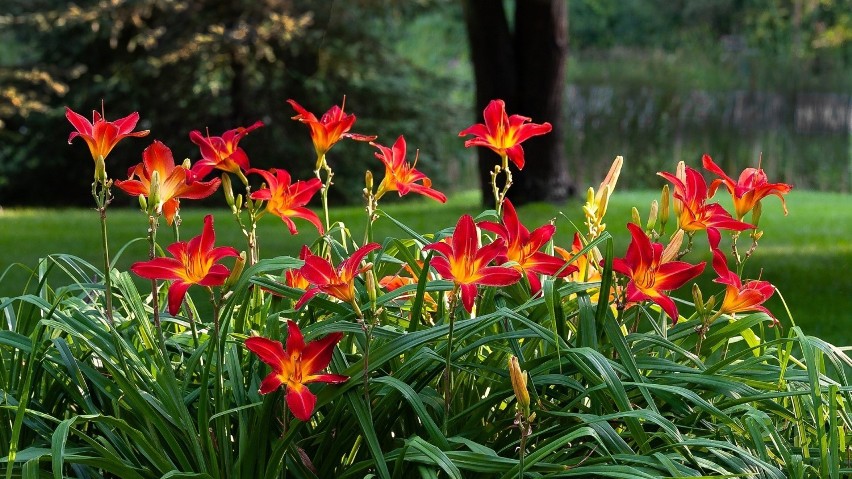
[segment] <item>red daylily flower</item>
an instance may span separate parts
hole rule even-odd
[[[154,280],[159,279],[173,281],[168,290],[168,312],[173,315],[177,313],[189,287],[194,284],[210,287],[223,285],[230,273],[229,269],[217,262],[226,257],[239,257],[239,252],[231,247],[214,247],[215,239],[215,234],[212,215],[207,215],[204,219],[204,226],[201,234],[193,238],[188,242],[176,242],[166,248],[173,258],[163,257],[133,264],[130,269],[140,277]]]
[[[90,123],[86,118],[66,107],[66,117],[77,131],[71,133],[68,139],[69,145],[75,137],[82,137],[89,147],[92,156],[96,163],[95,177],[100,180],[105,180],[106,174],[102,163],[117,143],[125,137],[143,137],[149,134],[149,130],[133,131],[139,119],[139,114],[135,112],[125,117],[112,122],[107,121],[103,116],[96,111],[92,113],[93,119]]]
[[[285,273],[285,284],[292,288],[306,290],[310,287],[310,282],[301,273],[300,269],[288,269]],[[304,261],[310,253],[310,249],[305,245],[303,245],[298,258]]]
[[[658,174],[673,183],[675,189],[673,195],[675,199],[674,203],[675,209],[678,215],[679,227],[685,231],[690,232],[720,228],[738,231],[754,228],[754,226],[734,219],[719,203],[706,204],[708,194],[706,182],[700,172],[689,167],[683,167],[682,173],[676,175],[666,172],[658,172]]]
[[[460,289],[462,303],[468,314],[472,311],[479,285],[488,286],[506,286],[516,283],[521,277],[521,273],[512,267],[487,265],[498,256],[507,254],[504,241],[498,238],[495,242],[479,247],[479,234],[472,217],[464,214],[459,220],[451,237],[446,241],[441,241],[424,246],[423,251],[436,250],[441,256],[432,259],[431,266],[444,278],[453,280]]]
[[[250,198],[267,201],[266,210],[281,218],[287,226],[292,236],[298,233],[291,217],[296,217],[304,219],[315,225],[321,235],[323,231],[323,227],[319,217],[305,206],[322,186],[321,180],[315,178],[305,181],[297,181],[291,184],[291,177],[287,171],[273,168],[269,171],[254,169],[249,170],[248,173],[256,173],[262,175],[268,187],[251,193]]]
[[[295,417],[302,421],[308,421],[314,410],[317,397],[305,386],[311,383],[322,382],[333,384],[339,384],[349,380],[347,376],[335,374],[317,374],[329,365],[335,345],[342,339],[344,333],[336,332],[314,341],[305,344],[303,335],[296,323],[288,320],[288,333],[285,350],[281,342],[258,336],[246,339],[245,346],[273,369],[261,383],[259,390],[260,394],[268,394],[283,385],[286,390],[286,402]]]
[[[357,250],[348,258],[339,264],[336,269],[326,260],[307,251],[305,263],[300,272],[312,285],[296,303],[295,308],[299,309],[317,294],[323,292],[340,300],[351,304],[358,310],[355,294],[354,279],[370,266],[361,267],[360,263],[368,253],[380,248],[379,243],[368,243]]]
[[[145,196],[150,204],[152,190],[156,190],[157,198],[157,204],[153,205],[157,214],[163,214],[170,226],[179,208],[181,198],[190,199],[201,199],[212,195],[221,183],[218,178],[207,182],[194,181],[194,176],[189,169],[182,165],[176,167],[171,150],[160,141],[155,141],[143,151],[143,161],[128,170],[128,180],[115,180],[116,186],[132,196]],[[155,175],[157,179],[156,184],[152,184]]]
[[[385,164],[385,176],[376,193],[377,200],[387,191],[398,191],[400,197],[412,192],[417,193],[436,200],[442,203],[446,203],[446,196],[431,188],[431,180],[415,168],[417,161],[417,153],[413,165],[405,162],[406,150],[406,143],[403,136],[399,136],[392,148],[371,142],[370,144],[378,148],[381,153],[375,153],[376,157]],[[422,184],[416,183],[422,180]]]
[[[675,325],[679,318],[675,302],[664,293],[668,291],[677,289],[700,274],[706,266],[704,262],[694,265],[679,261],[666,261],[663,257],[664,245],[657,243],[652,243],[639,226],[630,223],[626,225],[630,231],[632,238],[624,258],[613,258],[613,270],[626,276],[630,279],[626,291],[626,300],[630,303],[648,300],[657,303],[672,320]]]
[[[250,168],[248,157],[243,149],[238,146],[239,142],[252,131],[263,126],[263,122],[258,121],[248,127],[240,127],[226,131],[220,136],[213,137],[205,136],[198,130],[190,132],[189,137],[192,142],[199,146],[202,159],[194,164],[192,170],[201,179],[213,170],[217,169],[239,175]]]
[[[475,124],[460,132],[459,136],[475,135],[474,137],[465,141],[464,147],[483,146],[491,149],[503,158],[508,157],[519,169],[523,169],[525,162],[523,149],[521,143],[534,136],[542,135],[551,131],[552,127],[548,122],[541,124],[528,123],[532,119],[519,115],[508,116],[505,109],[505,104],[503,100],[492,100],[484,110],[484,124]]]
[[[788,213],[785,201],[782,195],[789,193],[792,189],[792,185],[781,183],[768,183],[767,176],[761,168],[746,168],[740,175],[739,179],[736,183],[732,178],[725,174],[719,166],[715,164],[710,156],[705,154],[702,159],[703,167],[709,171],[721,177],[712,181],[709,187],[708,195],[712,197],[720,184],[724,184],[727,189],[732,196],[737,219],[741,219],[765,197],[771,194],[778,196],[781,200],[785,215]]]
[[[308,125],[311,130],[311,136],[318,159],[317,170],[322,166],[323,159],[328,150],[343,137],[359,141],[373,141],[377,136],[363,135],[349,132],[356,119],[355,115],[345,114],[343,109],[345,105],[345,97],[341,108],[334,104],[318,121],[314,114],[308,111],[294,100],[290,99],[286,101],[296,110],[297,114],[291,118]]]
[[[503,204],[503,224],[485,221],[478,224],[481,228],[495,233],[504,240],[507,247],[505,254],[497,255],[497,263],[504,263],[511,260],[515,263],[514,268],[525,274],[529,282],[532,295],[537,293],[542,289],[538,274],[555,275],[561,269],[557,276],[564,277],[578,270],[577,265],[571,265],[562,269],[566,261],[538,250],[552,238],[556,231],[555,226],[550,224],[539,227],[531,233],[519,220],[511,202],[507,198]]]
[[[739,312],[760,311],[765,313],[778,322],[772,313],[766,308],[762,304],[770,298],[775,291],[775,287],[767,281],[757,280],[748,281],[744,284],[739,276],[728,268],[725,254],[718,248],[721,237],[717,234],[710,237],[710,245],[713,252],[713,267],[718,276],[714,282],[726,285],[725,295],[719,310],[720,314],[731,314]]]

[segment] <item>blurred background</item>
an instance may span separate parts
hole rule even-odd
[[[295,113],[284,101],[291,97],[318,115],[345,99],[345,110],[358,116],[354,132],[379,135],[379,142],[390,146],[400,133],[420,152],[418,165],[447,193],[475,189],[488,153],[464,149],[457,132],[481,119],[482,106],[489,98],[506,98],[509,111],[554,123],[553,144],[529,144],[539,162],[528,167],[517,188],[518,201],[561,200],[598,183],[616,154],[627,160],[618,188],[658,188],[663,182],[653,173],[673,169],[679,159],[697,167],[701,153],[707,153],[732,174],[761,161],[771,181],[784,181],[802,189],[849,192],[852,185],[852,5],[848,0],[245,0],[1,0],[0,5],[0,205],[89,205],[90,159],[86,147],[69,147],[66,141],[71,128],[63,116],[66,105],[87,117],[103,103],[109,121],[137,110],[151,135],[140,144],[158,138],[171,147],[177,158],[199,159],[198,150],[187,138],[191,130],[208,128],[211,136],[261,119],[267,125],[242,141],[254,167],[284,167],[301,179],[311,176],[314,157],[305,127],[289,118]],[[329,156],[336,172],[333,203],[359,201],[364,169],[380,170],[370,148],[342,141]],[[127,167],[140,161],[141,147],[121,146],[111,154],[108,167],[112,177],[123,178]]]

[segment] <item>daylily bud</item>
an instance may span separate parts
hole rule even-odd
[[[373,176],[371,171],[367,170],[365,174],[365,184],[366,188],[369,193],[372,193],[373,189]]]
[[[510,356],[508,365],[510,378],[514,393],[519,407],[525,416],[530,416],[530,397],[527,388],[527,372],[521,370],[516,356]]]
[[[374,273],[372,269],[368,269],[365,273],[365,284],[369,299],[372,304],[376,301],[376,296],[377,284]]]
[[[754,242],[755,241],[759,241],[761,238],[764,232],[762,231],[754,231],[751,236]]]
[[[658,215],[658,202],[654,199],[651,204],[649,216],[648,221],[646,226],[646,230],[653,230],[656,224]]]
[[[715,296],[711,296],[707,301],[704,306],[705,311],[712,311],[713,307],[715,306],[716,298]]]
[[[155,170],[151,173],[148,201],[148,209],[146,210],[151,216],[155,216],[161,212],[160,199],[160,184],[159,171]]]
[[[684,230],[679,229],[673,234],[669,244],[665,248],[661,256],[661,263],[668,262],[672,260],[678,255],[680,248],[682,244],[684,234]]]
[[[632,207],[631,212],[631,222],[641,227],[641,220],[639,212],[637,208],[636,207]]]
[[[227,173],[223,173],[221,178],[221,182],[224,193],[226,198],[226,202],[233,210],[235,207],[235,201],[233,193],[232,185],[230,177]]]
[[[669,185],[667,184],[662,188],[660,208],[660,212],[659,216],[661,225],[661,229],[664,229],[667,222],[668,222],[670,211],[670,192]]]
[[[95,160],[95,169],[94,176],[95,182],[102,184],[106,184],[107,177],[104,158],[103,156],[98,156]]]
[[[242,194],[238,194],[234,200],[234,206],[232,206],[233,211],[243,205],[243,196]]]
[[[762,213],[762,203],[757,202],[753,208],[752,211],[751,224],[757,227]]]
[[[695,306],[696,309],[700,316],[704,316],[706,313],[704,306],[703,297],[700,288],[697,283],[694,283],[692,289],[692,294]]]
[[[141,195],[138,195],[139,204],[142,211],[147,213],[148,212],[148,208],[147,201],[145,197],[146,196],[139,194]]]
[[[246,251],[241,251],[239,256],[236,261],[232,270],[226,281],[223,283],[222,288],[223,290],[227,290],[237,282],[243,271],[246,261]]]

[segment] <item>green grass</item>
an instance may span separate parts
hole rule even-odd
[[[794,321],[808,333],[840,345],[852,345],[852,241],[852,197],[842,194],[795,191],[787,197],[789,215],[784,217],[779,201],[773,197],[764,200],[764,212],[760,225],[765,233],[755,254],[746,266],[746,277],[760,277],[776,285],[789,306]],[[31,269],[47,254],[65,253],[77,256],[98,266],[102,263],[97,215],[93,210],[73,209],[27,209],[2,209],[0,219],[0,296],[20,295]],[[420,233],[429,233],[454,225],[460,215],[466,213],[476,216],[480,210],[475,193],[454,196],[446,205],[418,200],[409,200],[388,204],[385,210]],[[125,269],[135,261],[146,259],[147,249],[144,237],[147,224],[143,214],[133,209],[112,208],[109,212],[110,248],[119,268]],[[558,230],[555,240],[557,245],[569,247],[574,230],[569,220],[582,228],[581,200],[576,199],[561,207],[544,204],[529,205],[519,210],[520,219],[532,229],[555,217]],[[301,243],[314,241],[317,235],[307,223],[296,220],[301,233],[293,238],[277,217],[265,216],[259,226],[261,256],[297,255]],[[630,208],[635,205],[645,217],[650,201],[659,194],[651,191],[615,192],[607,217],[608,230],[614,235],[616,256],[623,256],[629,238],[623,225],[630,219]],[[232,216],[225,210],[214,211],[218,244],[244,248],[245,242]],[[345,222],[356,239],[363,237],[365,215],[362,208],[353,206],[333,209],[331,219]],[[204,210],[187,208],[183,212],[182,238],[186,239],[199,233]],[[376,223],[375,238],[406,236],[393,222],[383,218]],[[705,239],[700,234],[694,250],[686,259],[690,261],[710,260]],[[776,296],[767,305],[788,329],[791,324],[780,298]],[[700,283],[706,297],[722,289],[711,282],[712,270],[709,265]],[[161,246],[173,241],[172,233],[163,226],[159,237]],[[679,297],[690,300],[689,291],[680,291]],[[123,254],[116,255],[127,244]]]

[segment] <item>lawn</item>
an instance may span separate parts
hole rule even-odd
[[[789,215],[785,218],[779,201],[773,197],[764,200],[764,212],[760,226],[765,232],[754,256],[746,266],[746,277],[760,277],[775,284],[785,299],[793,320],[807,332],[839,345],[852,345],[852,277],[847,273],[852,264],[852,197],[842,194],[794,191],[787,198]],[[22,209],[8,208],[0,212],[0,296],[13,296],[21,293],[33,267],[48,253],[68,253],[99,265],[101,260],[98,217],[92,209]],[[407,201],[387,205],[385,211],[423,234],[453,226],[461,214],[481,211],[474,193],[455,195],[446,205],[422,201]],[[109,212],[110,248],[119,268],[126,269],[132,262],[146,258],[147,248],[144,238],[147,224],[142,214],[134,209],[113,208]],[[555,218],[558,232],[555,238],[557,245],[569,247],[574,229],[571,222],[582,227],[581,200],[577,199],[562,207],[544,204],[524,206],[519,212],[520,219],[531,229]],[[297,219],[301,234],[292,237],[278,218],[267,216],[259,224],[261,257],[298,254],[300,244],[316,240],[316,230]],[[616,256],[623,256],[629,238],[623,225],[630,219],[630,208],[635,205],[645,217],[651,200],[658,196],[657,191],[615,192],[607,217],[608,230],[614,235]],[[245,243],[235,222],[227,210],[214,211],[218,244],[227,244],[242,249]],[[332,220],[344,221],[356,239],[363,236],[365,216],[360,206],[332,209]],[[182,237],[187,238],[198,234],[205,210],[188,208],[183,211]],[[389,219],[381,218],[375,226],[375,238],[405,236]],[[766,304],[781,321],[783,327],[789,327],[791,321],[780,298],[776,296]],[[705,241],[700,234],[694,250],[686,259],[709,260]],[[712,270],[708,265],[701,284],[706,296],[722,289],[710,282]],[[172,233],[162,227],[159,242],[165,245],[173,240]],[[689,292],[680,292],[679,297],[689,299]]]

